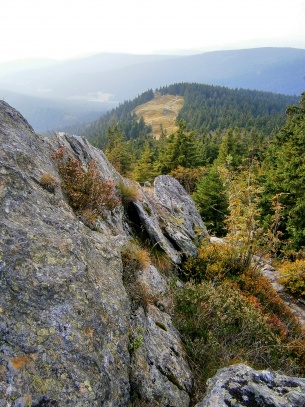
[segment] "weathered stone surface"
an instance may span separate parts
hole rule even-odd
[[[156,204],[152,203],[148,196],[143,193],[141,200],[136,201],[132,204],[134,207],[140,222],[141,226],[146,233],[150,240],[153,245],[158,245],[170,258],[173,262],[177,264],[181,262],[181,254],[173,245],[164,234],[160,225],[159,217],[156,211]]]
[[[261,407],[265,406],[274,407],[285,407],[290,406],[297,407],[301,407],[305,406],[305,378],[290,377],[271,372],[266,370],[262,371],[256,371],[247,366],[242,364],[238,364],[227,368],[221,369],[217,372],[216,376],[208,380],[208,390],[204,400],[196,405],[196,407],[221,407],[225,406],[238,407],[248,406],[255,407]]]
[[[184,352],[180,342],[178,333],[172,323],[170,316],[154,305],[149,305],[145,314],[143,307],[136,311],[133,317],[132,326],[132,330],[136,338],[141,338],[141,342],[139,348],[135,349],[132,355],[131,385],[134,392],[134,398],[149,403],[154,402],[156,406],[168,406],[183,407],[189,405],[193,382],[192,375],[184,358]]]
[[[147,304],[132,308],[130,294],[123,285],[121,251],[122,247],[131,236],[122,205],[99,222],[98,232],[84,225],[68,205],[60,185],[60,176],[50,155],[64,144],[69,155],[86,163],[95,158],[102,178],[111,179],[118,183],[122,178],[111,166],[102,153],[82,139],[61,134],[53,138],[44,138],[37,135],[20,114],[4,102],[0,102],[0,328],[0,406],[106,406],[129,406],[133,397],[149,401],[151,405],[166,406],[188,406],[192,383],[192,375],[185,360],[179,336],[172,324],[168,304],[165,299],[169,292],[168,283],[152,266],[139,272],[135,291],[141,285],[148,298]],[[40,178],[46,172],[58,181],[53,189],[42,188]],[[157,212],[150,201],[141,198],[138,204],[158,219]],[[133,349],[134,331],[143,333],[143,346]],[[172,255],[179,258],[179,250],[172,246]],[[166,239],[159,225],[160,238]]]
[[[196,243],[208,235],[207,230],[192,200],[177,180],[167,175],[163,175],[156,178],[154,184],[154,190],[145,188],[142,192],[141,198],[133,204],[142,227],[144,228],[152,243],[161,247],[174,263],[179,264],[183,258],[197,255]]]
[[[39,185],[41,173],[48,172],[58,179],[58,173],[50,155],[64,140],[49,140],[38,137],[27,124],[12,108],[2,103],[0,109],[1,150],[0,155],[1,168],[0,273],[0,399],[5,400],[8,405],[30,405],[40,405],[45,398],[52,401],[53,405],[94,406],[103,405],[108,406],[127,405],[130,395],[128,338],[127,334],[129,323],[129,300],[121,280],[121,267],[120,246],[123,236],[113,234],[109,227],[107,234],[93,232],[78,220],[64,200],[59,187],[52,194]]]
[[[167,175],[157,176],[154,182],[154,195],[157,202],[161,204],[164,209],[169,213],[162,219],[164,223],[163,228],[165,234],[179,249],[185,256],[193,256],[197,255],[197,250],[193,240],[199,241],[208,235],[207,230],[197,210],[193,201],[181,185],[177,180]]]

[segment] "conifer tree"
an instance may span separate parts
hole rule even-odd
[[[153,163],[151,150],[148,142],[145,143],[145,144],[143,153],[135,168],[134,173],[134,179],[139,182],[143,183],[147,181],[151,183],[158,174]]]
[[[127,176],[129,174],[133,160],[133,158],[129,148],[129,142],[124,141],[124,134],[119,131],[117,125],[113,129],[108,127],[107,136],[107,143],[105,153],[106,156],[111,163],[121,175]]]
[[[286,124],[276,135],[270,144],[264,164],[266,173],[265,188],[267,192],[266,201],[268,197],[270,203],[273,196],[279,195],[283,209],[283,219],[281,229],[283,233],[283,239],[287,242],[290,249],[298,251],[305,246],[305,144],[305,92],[303,92],[299,107],[295,106],[290,106],[287,110],[287,119]]]
[[[178,130],[166,138],[164,136],[160,138],[159,149],[159,155],[157,165],[161,173],[169,173],[179,167],[192,168],[199,166],[202,161],[199,156],[199,149],[194,132],[187,132],[184,120],[180,120]]]
[[[203,220],[210,231],[222,237],[226,233],[225,220],[228,213],[228,201],[226,189],[221,178],[216,165],[213,165],[208,171],[200,180],[197,185],[197,190],[192,196],[198,208]]]

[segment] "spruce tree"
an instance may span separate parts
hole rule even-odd
[[[129,142],[124,141],[124,134],[119,131],[117,125],[113,129],[109,128],[107,132],[107,143],[105,153],[106,157],[121,175],[126,176],[129,174],[133,160],[133,157],[130,151]]]
[[[265,187],[269,201],[276,195],[280,197],[281,204],[283,207],[283,218],[281,228],[283,234],[283,238],[290,249],[298,251],[305,246],[305,144],[305,91],[300,102],[300,107],[294,106],[290,106],[287,110],[287,120],[285,125],[276,135],[270,144],[264,164],[266,174]]]
[[[158,175],[152,160],[152,153],[148,142],[145,143],[145,144],[143,153],[135,168],[134,173],[134,179],[139,182],[143,183],[147,181],[149,182],[153,182],[154,178]]]
[[[192,196],[192,197],[197,205],[199,212],[209,231],[218,235],[219,236],[223,236],[226,232],[225,223],[225,219],[228,213],[228,201],[226,189],[220,176],[216,166],[212,166],[204,176],[198,182],[196,191]]]

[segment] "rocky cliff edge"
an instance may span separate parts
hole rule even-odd
[[[102,152],[92,147],[84,139],[60,134],[48,139],[37,135],[21,115],[4,102],[0,102],[0,205],[1,209],[0,228],[0,406],[126,406],[133,405],[189,406],[191,397],[193,378],[185,357],[179,335],[172,322],[168,298],[172,279],[163,275],[151,264],[133,271],[131,283],[124,273],[121,253],[127,242],[140,230],[151,245],[165,253],[174,267],[183,257],[196,254],[195,240],[208,234],[192,202],[178,182],[167,176],[158,177],[154,189],[141,189],[137,184],[138,197],[127,206],[119,205],[111,211],[106,209],[94,228],[88,227],[70,206],[61,185],[61,177],[52,155],[63,145],[67,155],[85,164],[95,160],[101,179],[113,181],[115,188],[121,183],[131,184],[120,176],[108,162]],[[51,186],[41,180],[47,175],[53,180]],[[139,302],[133,299],[140,290],[142,294]]]

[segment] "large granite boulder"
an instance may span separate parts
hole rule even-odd
[[[226,406],[235,407],[298,407],[305,407],[305,378],[290,377],[266,370],[260,371],[256,371],[249,367],[243,364],[238,364],[227,368],[220,369],[214,377],[208,380],[208,388],[207,393],[203,401],[197,404],[195,407],[222,407]]]
[[[167,211],[167,216],[163,211],[163,228],[165,236],[171,241],[173,242],[178,249],[184,256],[188,257],[197,255],[196,243],[198,244],[203,238],[208,236],[207,230],[197,210],[193,201],[178,181],[172,177],[165,175],[157,176],[154,182],[154,195],[157,202]]]

